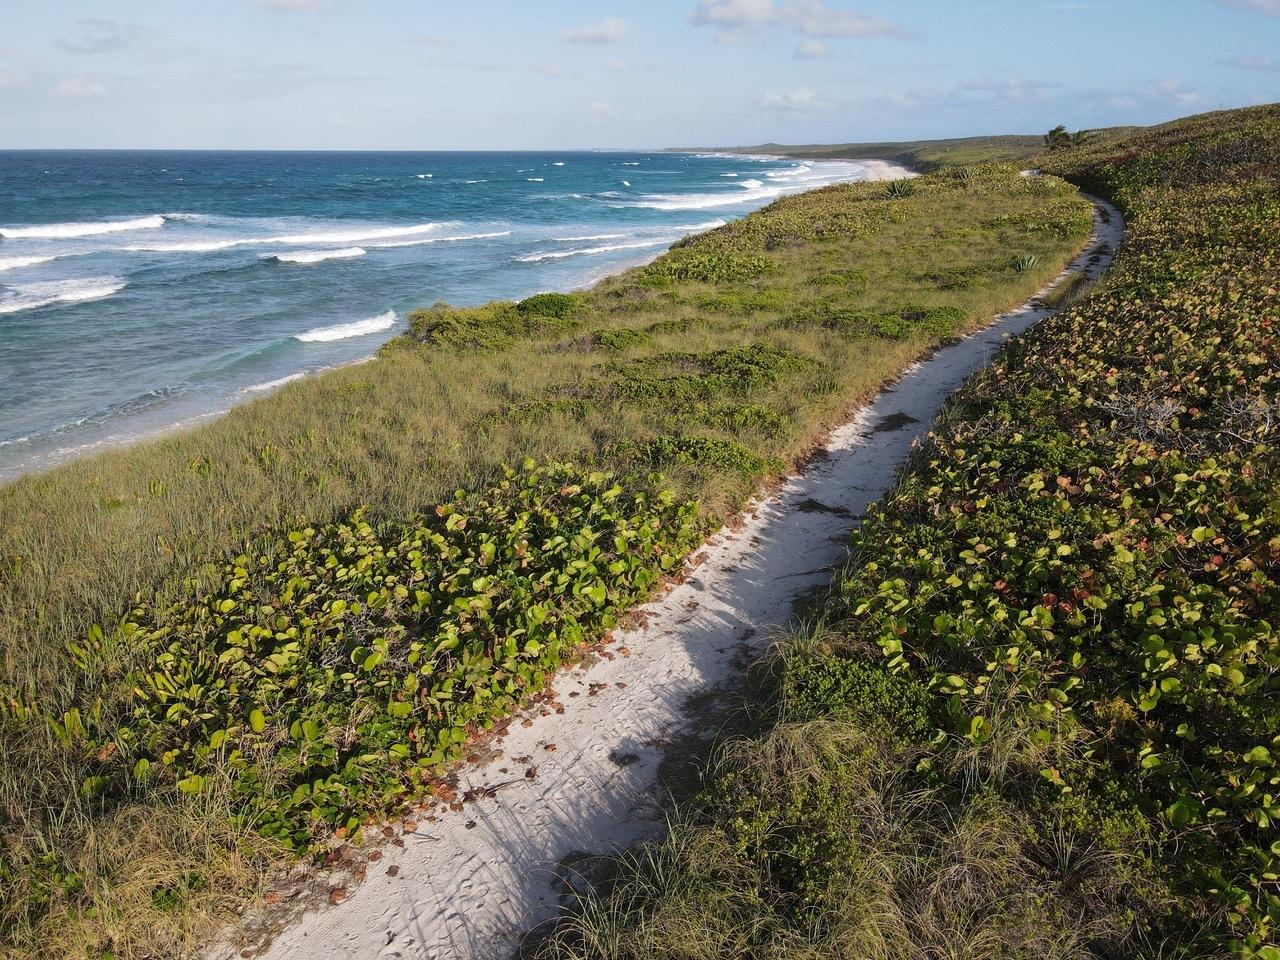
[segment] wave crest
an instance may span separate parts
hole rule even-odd
[[[34,256],[22,257],[0,258],[0,271],[16,269],[53,261],[58,258],[52,255],[45,256]]]
[[[377,333],[390,329],[396,322],[397,316],[394,310],[388,310],[382,314],[363,320],[326,327],[312,329],[296,335],[294,339],[304,343],[317,342],[332,342]]]
[[[163,227],[165,222],[165,216],[158,214],[144,217],[120,221],[105,221],[86,223],[57,223],[34,225],[22,227],[0,227],[0,237],[8,239],[63,239],[84,237],[123,231],[146,229],[157,229]]]
[[[553,260],[582,255],[591,255],[630,249],[638,249],[669,245],[671,241],[667,239],[620,244],[608,244],[591,247],[534,253],[514,258],[519,262],[531,263],[549,260]]]
[[[9,294],[0,299],[0,314],[9,314],[57,304],[87,301],[105,298],[117,293],[128,284],[122,277],[106,276],[85,278],[41,282],[13,286]]]
[[[352,247],[332,250],[312,251],[301,251],[294,253],[281,253],[266,255],[263,259],[271,259],[281,263],[306,264],[312,264],[333,259],[351,259],[366,255],[366,250],[359,247]]]

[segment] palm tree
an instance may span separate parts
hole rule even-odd
[[[1067,148],[1072,145],[1072,136],[1068,132],[1065,125],[1060,124],[1049,131],[1043,138],[1046,148],[1051,151],[1054,151]]]
[[[1093,136],[1092,132],[1088,130],[1078,130],[1070,137],[1072,147],[1082,146],[1091,140]]]

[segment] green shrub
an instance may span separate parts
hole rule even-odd
[[[722,252],[676,249],[660,258],[646,268],[641,274],[642,282],[665,284],[690,281],[713,284],[739,283],[755,279],[774,269],[774,262],[767,257],[754,254],[734,254]]]
[[[516,306],[517,310],[524,315],[555,318],[561,320],[569,320],[580,307],[583,301],[581,295],[550,292],[537,294],[520,301]]]
[[[409,315],[410,336],[418,342],[434,346],[491,350],[508,348],[520,340],[552,337],[575,331],[580,323],[572,309],[556,298],[564,296],[571,304],[575,298],[567,295],[543,294],[517,304],[506,302],[496,302],[473,308],[455,308],[440,302],[428,309],[416,311]],[[545,302],[547,313],[536,307],[526,308],[530,301]]]
[[[968,316],[962,309],[952,306],[943,306],[928,310],[920,322],[921,327],[934,337],[940,339],[946,339],[952,337],[968,323]]]
[[[745,479],[756,479],[763,476],[766,464],[763,458],[734,441],[718,438],[679,436],[660,436],[643,443],[629,444],[618,448],[619,454],[641,464],[658,467],[680,464],[690,465],[704,470],[737,474]]]
[[[743,314],[784,310],[788,301],[788,296],[785,291],[773,289],[740,293],[720,293],[698,297],[697,304],[699,308],[711,312],[729,312]]]
[[[814,361],[763,342],[747,346],[700,353],[668,353],[634,360],[623,366],[616,381],[600,386],[602,393],[634,402],[709,400],[719,396],[737,396],[778,382],[812,366]]]
[[[141,602],[119,626],[92,632],[76,655],[90,660],[123,643],[138,651],[131,671],[103,682],[134,689],[134,704],[126,715],[47,718],[18,707],[22,721],[52,723],[99,761],[81,789],[93,797],[125,794],[138,782],[198,795],[228,777],[236,818],[289,845],[304,849],[334,826],[357,832],[365,816],[419,797],[426,778],[458,758],[470,734],[509,713],[544,685],[577,646],[615,624],[617,612],[644,598],[702,537],[696,504],[677,504],[655,477],[585,473],[569,466],[527,464],[480,495],[459,497],[408,523],[373,528],[358,511],[343,523],[294,529],[274,551],[238,556],[198,592],[162,609]]]
[[[594,331],[591,335],[592,342],[596,346],[609,351],[620,352],[640,346],[646,345],[652,342],[652,335],[645,331],[631,328],[615,328]]]
[[[698,403],[676,411],[676,418],[681,421],[709,427],[727,430],[737,434],[753,433],[769,437],[785,437],[794,426],[791,418],[770,407],[760,404],[742,404],[732,403],[711,405],[703,403]]]
[[[884,729],[908,741],[926,739],[934,726],[930,716],[931,699],[928,689],[913,677],[890,672],[877,663],[837,656],[801,658],[786,664],[782,686],[782,692],[789,720],[802,722],[829,717],[842,717]]]

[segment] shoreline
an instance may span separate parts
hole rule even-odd
[[[459,769],[457,791],[464,804],[423,806],[421,815],[392,826],[392,838],[365,861],[353,857],[340,872],[299,877],[281,894],[294,922],[276,935],[270,915],[256,918],[260,940],[249,944],[250,955],[293,960],[401,956],[489,958],[513,952],[527,934],[553,917],[590,856],[615,851],[662,832],[663,765],[676,762],[722,721],[748,664],[762,653],[775,630],[785,624],[798,600],[826,583],[847,553],[847,536],[863,512],[889,488],[919,435],[963,379],[986,364],[1007,335],[1017,335],[1053,312],[1041,299],[1077,274],[1095,280],[1106,271],[1124,234],[1118,209],[1090,197],[1095,206],[1093,233],[1064,271],[1026,302],[908,366],[819,443],[814,457],[703,544],[670,591],[641,607],[595,658],[562,671],[548,699],[534,706],[503,740],[487,745],[489,759]]]
[[[405,331],[392,331],[366,355],[318,367],[289,373],[268,383],[244,387],[210,405],[212,409],[188,411],[177,419],[153,426],[143,425],[137,431],[106,434],[82,444],[38,450],[14,467],[0,467],[0,487],[14,483],[105,452],[118,451],[198,429],[221,418],[232,410],[271,396],[290,383],[312,379],[330,372],[376,360],[383,347]],[[917,175],[914,170],[877,160],[855,160],[873,174],[859,179],[833,180],[821,185],[783,192],[732,218],[730,222],[763,208],[783,196],[796,195],[834,183],[876,181]],[[586,291],[629,270],[651,263],[670,250],[669,246],[654,248],[641,256],[612,264],[602,273],[594,273],[587,279],[566,288],[570,292]],[[31,442],[54,434],[68,426],[79,426],[78,422],[1,442],[0,447]],[[787,158],[758,155],[751,157],[743,155],[746,160],[774,160]],[[677,243],[707,231],[689,232],[671,242]],[[680,151],[672,154],[698,155],[697,151]],[[523,296],[547,291],[530,289]],[[850,162],[842,158],[831,158],[831,162]],[[655,155],[665,155],[668,151],[660,151]],[[493,297],[479,302],[493,302]]]

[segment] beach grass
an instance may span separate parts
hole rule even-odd
[[[198,429],[99,454],[0,487],[0,954],[7,957],[176,956],[190,952],[263,888],[277,865],[412,800],[418,773],[441,765],[433,750],[370,739],[335,745],[338,730],[276,727],[261,709],[281,673],[253,670],[225,703],[197,683],[181,694],[189,717],[146,684],[223,655],[240,633],[210,611],[248,588],[286,618],[291,602],[241,558],[298,556],[308,575],[325,569],[305,544],[370,524],[371,536],[419,528],[434,536],[452,511],[506,509],[502,465],[573,463],[589,492],[599,471],[635,494],[637,529],[650,529],[663,487],[708,525],[728,516],[913,359],[1022,301],[1056,275],[1089,234],[1090,206],[1057,178],[1022,178],[1009,166],[924,176],[902,191],[876,183],[841,185],[782,199],[753,215],[682,243],[654,263],[605,280],[589,292],[463,309],[436,306],[413,315],[410,333],[387,344],[375,359],[291,383]],[[368,654],[391,628],[408,645],[426,625],[411,619],[346,627],[336,648],[391,684],[408,680],[404,660]],[[599,609],[553,612],[589,640],[644,590],[601,575]],[[344,788],[341,804],[312,803],[298,814],[275,775],[289,762]],[[534,690],[546,675],[533,669],[474,722],[430,729],[465,736]],[[538,465],[529,495],[550,519],[573,482]],[[321,709],[324,699],[295,684],[328,662],[288,665],[290,710]],[[393,774],[389,780],[344,779],[357,752]],[[509,636],[496,626],[475,655],[487,663]],[[351,702],[353,714],[388,709],[385,693]],[[662,545],[664,563],[692,547],[673,532]],[[324,593],[320,616],[329,630],[340,609]],[[339,752],[323,762],[308,754],[304,740]]]

